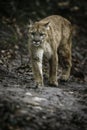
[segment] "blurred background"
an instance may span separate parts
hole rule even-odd
[[[27,59],[28,53],[27,47],[28,35],[27,26],[29,22],[29,20],[36,21],[53,14],[60,15],[66,18],[71,21],[72,25],[74,29],[73,44],[72,55],[73,59],[72,76],[72,77],[76,79],[73,80],[78,80],[82,82],[83,82],[86,80],[87,80],[86,76],[87,72],[86,73],[87,67],[87,41],[87,0],[0,0],[0,66],[5,69],[7,66],[8,71],[18,67],[21,66],[22,63],[27,63],[28,61],[28,57]],[[17,59],[14,64],[13,66],[13,59]],[[12,63],[12,67],[11,65]]]

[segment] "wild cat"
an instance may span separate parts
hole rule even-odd
[[[31,58],[32,65],[32,69],[34,76],[34,77],[36,84],[37,87],[41,87],[44,86],[43,79],[42,65],[43,57],[44,56],[48,58],[49,66],[49,84],[54,86],[58,86],[58,78],[57,80],[58,66],[59,60],[60,58],[62,69],[62,74],[61,79],[66,81],[69,78],[72,64],[71,58],[71,54],[72,38],[72,26],[70,22],[66,19],[60,16],[56,15],[52,15],[52,16],[47,17],[43,19],[40,21],[33,23],[29,25],[29,41],[28,43],[29,51]]]

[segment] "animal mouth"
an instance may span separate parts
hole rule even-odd
[[[40,41],[36,42],[37,41],[33,41],[33,45],[35,46],[39,46],[41,44]]]

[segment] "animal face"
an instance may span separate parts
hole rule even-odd
[[[41,23],[41,24],[37,22],[34,24],[30,25],[29,31],[29,35],[31,40],[32,45],[35,46],[39,46],[43,45],[46,40],[48,35],[47,36],[47,31],[49,28],[49,23],[48,22],[46,23]]]

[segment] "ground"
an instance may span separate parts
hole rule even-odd
[[[19,22],[28,15],[23,16],[23,18],[21,14],[20,19],[12,18],[8,18],[2,15],[2,19],[0,22],[0,130],[57,130],[87,130],[87,48],[87,35],[86,37],[87,29],[86,20],[87,14],[86,5],[86,1],[81,3],[81,0],[77,3],[74,2],[69,5],[68,0],[64,3],[63,1],[58,2],[56,1],[51,1],[50,8],[48,8],[43,12],[45,4],[43,6],[40,13],[36,12],[35,15],[32,10],[32,15],[37,16],[33,20],[39,19],[48,15],[50,11],[56,14],[59,12],[63,16],[69,19],[72,23],[74,30],[73,38],[72,53],[72,69],[70,78],[68,82],[59,82],[59,87],[51,87],[47,84],[48,80],[48,74],[47,72],[48,68],[48,64],[46,60],[44,67],[44,78],[45,86],[41,89],[35,89],[35,85],[31,68],[30,58],[28,53],[27,44],[28,39],[27,32],[27,21],[25,24],[25,21]],[[41,3],[35,3],[39,9]],[[31,12],[28,17],[32,20]],[[31,8],[34,5],[30,4]],[[48,3],[49,5],[49,0]]]

